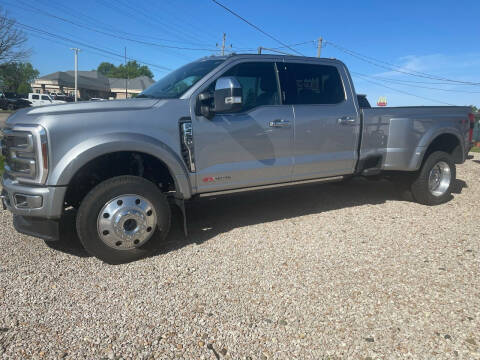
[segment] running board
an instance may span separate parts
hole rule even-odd
[[[237,193],[250,191],[254,191],[258,190],[276,188],[281,187],[285,187],[303,184],[317,183],[322,182],[322,183],[339,181],[344,179],[344,176],[338,176],[334,177],[304,180],[291,182],[282,183],[267,185],[262,185],[258,186],[227,190],[218,191],[203,193],[199,194],[198,197],[207,197],[220,195]]]

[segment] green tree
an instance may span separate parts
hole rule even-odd
[[[97,71],[106,76],[112,78],[133,78],[141,76],[146,76],[153,79],[153,74],[151,70],[146,65],[142,65],[138,64],[134,59],[133,61],[129,61],[126,65],[121,64],[118,66],[107,62],[103,62],[98,66]]]
[[[478,112],[479,110],[480,109],[473,105],[470,105],[471,109],[472,107],[473,112]]]
[[[9,92],[26,93],[31,91],[30,83],[34,81],[39,75],[39,71],[34,68],[31,63],[9,62],[0,65],[0,77],[3,81],[4,90]]]
[[[97,67],[97,71],[105,76],[107,76],[108,78],[109,73],[113,71],[116,68],[114,64],[107,62],[103,62]]]

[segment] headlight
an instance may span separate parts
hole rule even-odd
[[[48,150],[47,137],[45,129],[39,125],[19,125],[11,129],[4,130],[4,138],[2,142],[2,152],[5,157],[5,170],[7,175],[21,182],[41,184],[45,183],[48,173]]]

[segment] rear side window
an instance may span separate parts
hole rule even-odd
[[[294,63],[277,64],[281,72],[282,88],[284,92],[284,96],[285,104],[336,104],[345,100],[345,94],[343,84],[339,73],[336,67],[325,65],[306,64]]]
[[[32,99],[37,100],[39,99],[39,95],[32,95]]]

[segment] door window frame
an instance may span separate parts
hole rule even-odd
[[[264,105],[256,106],[252,108],[246,110],[220,115],[228,115],[243,114],[262,107],[267,106],[276,106],[285,105],[283,100],[281,83],[280,78],[279,72],[276,59],[240,59],[237,61],[235,61],[223,67],[216,73],[199,86],[197,90],[190,96],[193,101],[193,108],[195,108],[197,101],[198,95],[204,91],[214,83],[228,71],[234,67],[242,64],[249,63],[267,63],[271,64],[273,69],[276,80],[279,103],[271,105]]]
[[[349,97],[349,90],[351,91],[353,89],[351,85],[347,87],[345,83],[346,73],[345,69],[337,64],[329,64],[313,61],[312,62],[306,61],[302,61],[291,59],[280,63],[288,65],[290,63],[302,65],[327,66],[334,67],[337,71],[343,88],[344,98],[343,100],[337,103],[327,104],[311,103],[313,104],[286,104],[292,106],[327,106],[329,107],[342,105],[350,101],[354,97]],[[285,75],[288,70],[280,70],[278,75],[281,87],[280,71],[285,71]],[[285,91],[285,97],[286,95],[286,86],[284,90],[282,86],[282,101],[283,99],[283,91]]]

